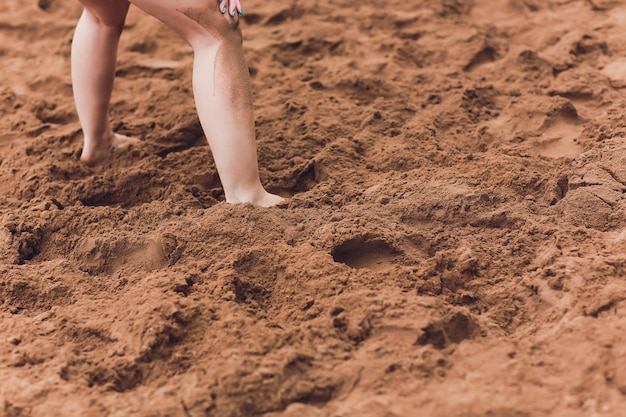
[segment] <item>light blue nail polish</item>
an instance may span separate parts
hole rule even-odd
[[[231,12],[231,16],[234,17],[236,13],[236,10],[234,10]]]
[[[222,11],[223,15],[226,11],[226,6],[223,6]]]
[[[243,8],[240,8],[240,13],[243,17],[245,13],[244,12]]]

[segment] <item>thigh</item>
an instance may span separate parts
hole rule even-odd
[[[89,13],[100,22],[108,26],[120,26],[124,24],[125,19],[130,3],[126,0],[80,0],[81,3]]]
[[[210,41],[221,40],[235,32],[238,26],[239,16],[232,17],[227,14],[222,14],[220,10],[221,5],[218,0],[129,0],[132,4],[158,19],[175,31],[185,40],[193,46],[204,41]]]

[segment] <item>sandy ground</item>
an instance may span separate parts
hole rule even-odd
[[[73,28],[81,9],[76,1],[2,0],[0,12],[0,416],[86,416],[447,417],[624,416],[626,408],[626,8],[621,1],[585,0],[260,1],[245,0],[244,47],[254,85],[261,174],[269,189],[293,197],[286,207],[267,209],[225,203],[212,159],[196,117],[191,92],[192,52],[171,31],[136,9],[131,10],[122,44],[111,116],[119,132],[140,138],[140,144],[93,169],[77,162],[83,142],[70,91],[69,54]]]

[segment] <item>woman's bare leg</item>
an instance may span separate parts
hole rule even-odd
[[[230,203],[251,203],[262,206],[271,206],[283,201],[281,197],[268,193],[262,185],[259,178],[253,112],[251,85],[243,54],[241,33],[238,27],[239,17],[234,10],[240,10],[240,4],[233,0],[224,0],[220,3],[216,0],[130,0],[133,4],[160,20],[177,32],[192,46],[194,53],[193,87],[199,118],[213,154],[216,165],[225,193],[226,201]]]
[[[72,45],[72,80],[77,111],[83,129],[84,143],[81,160],[88,165],[94,165],[106,158],[112,148],[124,146],[131,140],[124,136],[114,134],[110,125],[108,112],[114,77],[118,43],[129,5],[128,0],[80,0],[85,7],[76,29]]]

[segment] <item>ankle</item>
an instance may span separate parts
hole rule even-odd
[[[250,203],[255,204],[255,202],[262,198],[266,192],[260,183],[258,184],[245,187],[230,188],[227,192],[225,188],[225,193],[226,201],[231,204],[246,203]]]

